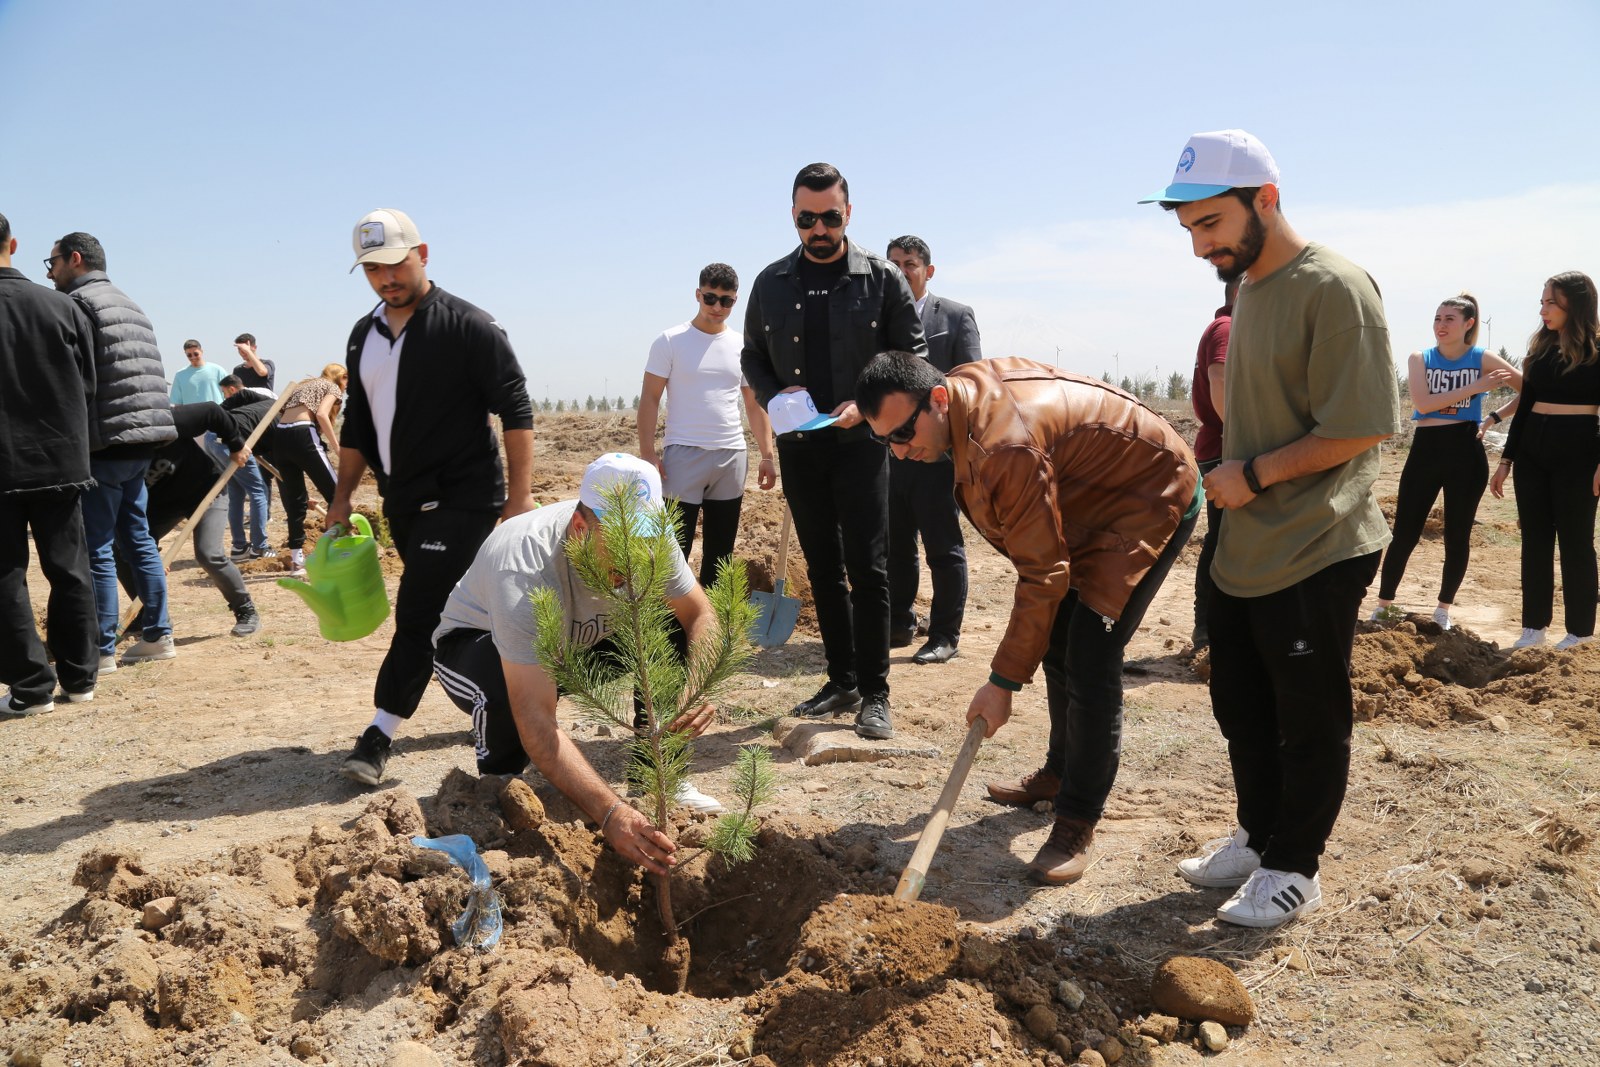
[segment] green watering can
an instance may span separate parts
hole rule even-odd
[[[371,634],[389,614],[390,608],[378,554],[378,546],[367,518],[357,513],[351,519],[357,532],[345,535],[342,526],[336,525],[325,532],[305,560],[308,581],[280,578],[277,584],[300,595],[317,615],[322,636],[333,641],[355,640]]]

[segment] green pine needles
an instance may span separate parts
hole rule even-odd
[[[605,603],[611,647],[600,651],[578,645],[570,636],[557,595],[547,588],[531,593],[537,627],[536,650],[541,664],[586,719],[634,733],[626,776],[644,795],[655,825],[665,830],[673,800],[686,779],[692,755],[692,737],[666,728],[680,714],[719,700],[754,652],[749,636],[758,611],[749,598],[745,566],[738,560],[725,562],[707,591],[715,623],[679,657],[671,639],[672,612],[664,592],[677,554],[678,509],[671,503],[661,512],[645,509],[628,482],[605,489],[598,537],[570,538],[565,550],[582,587]],[[731,864],[751,858],[758,824],[752,809],[772,796],[774,782],[767,750],[747,746],[739,757],[735,778],[738,810],[720,818],[709,838],[707,848]],[[679,940],[671,909],[669,878],[657,879],[659,908],[670,945]]]

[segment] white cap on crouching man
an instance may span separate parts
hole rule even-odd
[[[353,233],[353,246],[357,257],[351,271],[367,263],[393,265],[405,260],[410,251],[424,243],[416,227],[408,215],[395,209],[378,209],[367,214],[357,224]]]
[[[638,505],[633,533],[643,536],[651,535],[659,529],[665,505],[659,471],[653,464],[627,453],[615,452],[602,455],[589,465],[582,478],[579,491],[579,501],[598,517],[603,517],[607,506],[605,491],[615,485],[631,483]]]
[[[836,417],[819,413],[811,396],[807,390],[779,393],[766,405],[774,433],[779,436],[794,432],[820,429],[831,425],[838,421]]]

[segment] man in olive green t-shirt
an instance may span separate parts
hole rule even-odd
[[[1212,709],[1228,745],[1237,796],[1238,828],[1179,866],[1179,874],[1197,886],[1238,888],[1216,913],[1224,922],[1273,928],[1320,905],[1319,861],[1345,798],[1353,717],[1349,664],[1358,610],[1390,534],[1371,490],[1378,471],[1380,442],[1395,432],[1398,416],[1395,374],[1380,294],[1366,272],[1330,250],[1299,237],[1281,213],[1277,165],[1260,141],[1242,130],[1195,134],[1184,148],[1171,184],[1144,202],[1160,202],[1191,235],[1195,255],[1210,262],[1222,280],[1243,279],[1233,315],[1224,382],[1228,405],[1220,465],[1204,478],[1207,500],[1225,511],[1212,571],[1217,590],[1209,609]]]

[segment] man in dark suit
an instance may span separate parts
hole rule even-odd
[[[953,493],[953,466],[948,459],[929,464],[891,457],[889,555],[891,647],[907,647],[923,628],[914,607],[920,577],[916,551],[920,534],[932,581],[932,602],[925,632],[929,639],[912,658],[918,664],[944,663],[956,655],[968,588],[964,543]],[[982,360],[978,330],[971,307],[930,293],[927,286],[935,271],[926,241],[908,234],[890,241],[886,255],[908,279],[926,338],[929,362],[946,375],[957,365]]]

